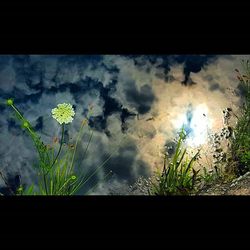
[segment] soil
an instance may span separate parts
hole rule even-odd
[[[219,183],[211,185],[209,185],[203,188],[198,194],[199,195],[250,195],[250,172],[247,172],[245,175],[241,176],[238,178],[226,183]]]

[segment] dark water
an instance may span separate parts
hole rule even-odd
[[[22,130],[19,123],[13,117],[13,113],[5,104],[6,98],[14,98],[15,104],[29,121],[46,143],[50,143],[53,137],[58,136],[60,132],[60,127],[51,117],[51,110],[59,103],[65,102],[74,105],[76,115],[73,123],[66,127],[65,143],[68,143],[78,130],[80,122],[87,114],[89,105],[93,106],[93,113],[90,118],[89,125],[94,132],[93,139],[83,166],[86,171],[90,171],[107,157],[110,152],[117,151],[108,163],[108,168],[95,175],[91,181],[94,183],[101,181],[106,171],[112,170],[115,176],[101,186],[96,193],[106,194],[113,189],[120,189],[132,183],[140,176],[149,176],[148,165],[141,159],[137,159],[137,153],[136,143],[131,139],[124,143],[120,143],[128,128],[127,120],[139,114],[147,114],[157,99],[152,90],[152,86],[147,83],[139,90],[132,75],[125,75],[127,65],[133,65],[138,71],[149,72],[154,68],[155,76],[166,81],[170,79],[169,70],[172,65],[183,63],[185,77],[183,85],[193,84],[190,78],[190,72],[199,72],[203,66],[213,62],[217,56],[152,56],[112,56],[42,55],[25,55],[5,56],[1,55],[0,60],[0,115],[0,169],[12,187],[18,184],[20,175],[23,183],[29,184],[37,181],[33,165],[37,162],[37,155],[32,143],[26,132]],[[1,192],[8,192],[2,179],[1,181]],[[118,128],[119,132],[114,135],[112,131],[113,127]],[[79,150],[84,149],[84,143],[82,143]],[[80,156],[76,157],[80,162]]]

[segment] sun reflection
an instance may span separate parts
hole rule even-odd
[[[186,142],[188,146],[193,147],[198,147],[202,145],[207,143],[209,130],[211,129],[212,125],[212,120],[209,116],[209,111],[206,105],[205,104],[201,104],[195,107],[191,105],[189,105],[185,113],[178,116],[176,120],[173,121],[174,127],[179,130],[183,127],[187,134],[187,137]]]

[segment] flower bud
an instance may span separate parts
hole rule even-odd
[[[28,128],[29,126],[29,124],[26,120],[24,123],[23,121],[23,126],[24,128]]]
[[[14,102],[13,99],[9,99],[6,101],[7,105],[12,106]]]

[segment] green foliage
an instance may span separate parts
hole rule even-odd
[[[182,145],[186,137],[186,135],[183,128],[179,135],[179,137],[174,155],[167,165],[167,157],[165,154],[164,162],[164,166],[162,171],[156,173],[155,179],[151,182],[149,193],[155,195],[186,195],[192,193],[194,190],[197,179],[198,173],[193,167],[193,165],[196,160],[199,153],[198,151],[190,160],[187,155],[186,149],[182,149]]]
[[[245,172],[250,170],[250,65],[248,60],[246,61],[242,61],[242,63],[244,74],[241,74],[237,69],[238,77],[240,83],[239,87],[241,88],[243,95],[243,103],[240,116],[238,118],[236,127],[234,129],[234,135],[232,141],[232,146],[231,150],[232,154],[232,158],[234,162],[237,166],[236,168],[237,174],[244,174]]]
[[[14,104],[13,99],[8,99],[7,103],[14,111],[17,118],[21,123],[22,128],[29,134],[33,142],[39,157],[38,164],[35,166],[37,171],[38,179],[38,186],[33,185],[25,188],[21,185],[16,191],[16,195],[72,195],[77,193],[81,187],[89,181],[98,170],[104,166],[111,156],[110,156],[99,166],[91,174],[87,174],[82,171],[79,172],[79,165],[78,167],[78,172],[75,167],[75,156],[77,148],[79,142],[88,131],[89,133],[87,145],[84,151],[82,163],[85,157],[93,135],[93,132],[84,130],[88,122],[89,116],[91,109],[89,111],[87,118],[82,121],[76,140],[76,144],[72,144],[72,147],[63,147],[65,127],[65,123],[61,125],[61,136],[59,149],[55,155],[55,148],[49,145],[45,145],[33,128],[29,121],[24,117]]]
[[[214,172],[209,172],[206,167],[203,167],[203,172],[200,176],[200,180],[204,182],[204,184],[209,184],[215,181],[217,176],[216,172],[212,171]]]
[[[226,176],[221,167],[219,167],[215,166],[213,170],[212,168],[209,172],[208,169],[205,167],[203,167],[203,171],[202,172],[198,177],[197,179],[201,182],[201,184],[200,188],[202,188],[207,185],[211,185],[217,182],[222,181],[223,181]]]

